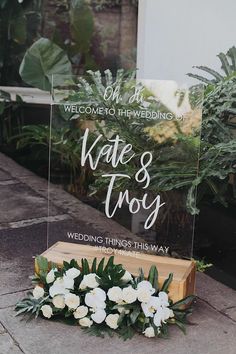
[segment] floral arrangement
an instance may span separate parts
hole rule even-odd
[[[160,289],[158,281],[158,272],[156,267],[152,266],[146,280],[141,268],[138,277],[134,277],[120,265],[115,265],[113,255],[106,263],[104,258],[98,263],[96,257],[90,267],[87,259],[82,259],[80,267],[74,259],[69,263],[65,262],[59,270],[55,264],[49,264],[46,258],[40,256],[35,259],[38,268],[37,273],[32,279],[35,286],[32,292],[28,293],[26,298],[16,304],[17,315],[24,314],[37,317],[42,316],[47,319],[57,319],[74,325],[78,325],[91,334],[104,337],[105,332],[112,336],[115,332],[125,340],[132,337],[137,331],[147,337],[167,337],[170,325],[176,325],[185,332],[185,326],[188,322],[187,317],[192,311],[191,305],[195,297],[189,296],[182,300],[175,303],[168,297],[168,289],[173,277],[173,273],[167,278]]]

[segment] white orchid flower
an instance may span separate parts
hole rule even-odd
[[[106,318],[106,314],[105,310],[101,309],[98,309],[96,312],[91,315],[91,319],[96,323],[98,324],[102,323],[105,319]]]
[[[77,278],[80,274],[81,273],[79,269],[75,268],[71,268],[66,271],[66,276],[69,278],[73,279]]]
[[[160,309],[161,309],[161,305],[159,297],[151,296],[150,300],[146,303],[146,302],[141,303],[141,306],[144,313],[145,317],[154,317],[155,312]]]
[[[105,302],[106,298],[106,294],[105,291],[99,288],[95,288],[85,295],[85,304],[90,307],[94,309],[95,311],[98,309],[104,309],[106,306]]]
[[[145,280],[141,282],[140,282],[137,287],[138,299],[141,302],[148,302],[153,294],[155,293],[155,289],[153,288],[151,283],[149,281],[145,281]]]

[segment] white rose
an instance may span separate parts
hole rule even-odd
[[[91,315],[91,319],[98,324],[102,323],[105,319],[106,318],[106,314],[105,310],[101,309],[98,309],[95,313]]]
[[[106,317],[105,321],[108,326],[113,329],[117,329],[118,327],[119,314],[110,314]]]
[[[150,326],[151,327],[147,327],[143,333],[146,337],[151,338],[151,337],[155,337],[155,333],[154,328]]]
[[[41,308],[41,310],[43,314],[43,316],[47,318],[51,318],[53,313],[52,310],[52,308],[48,305],[43,305]]]
[[[72,268],[66,271],[66,276],[73,279],[77,278],[80,274],[81,273],[79,269],[75,268]]]
[[[83,318],[79,320],[79,324],[83,327],[91,327],[93,323],[93,321],[86,317]]]
[[[57,270],[57,268],[53,268],[53,270],[52,268],[48,274],[47,273],[46,280],[47,284],[53,283],[55,279],[55,273]]]
[[[80,304],[80,297],[74,294],[73,294],[70,293],[65,295],[65,303],[68,307],[70,309],[76,310],[77,308]]]
[[[133,279],[131,274],[127,271],[126,270],[122,278],[121,279],[122,281],[127,282],[132,281],[132,279]]]
[[[60,295],[56,295],[53,299],[52,302],[55,307],[59,309],[64,309],[65,307],[65,301],[64,296]]]
[[[122,292],[122,297],[123,299],[126,303],[130,304],[136,301],[137,299],[137,291],[130,286],[128,287],[123,289]]]
[[[38,286],[36,286],[33,291],[33,296],[35,299],[39,299],[43,297],[44,295],[44,289],[42,287]]]
[[[84,275],[83,279],[80,284],[80,289],[85,290],[83,289],[89,288],[93,289],[99,286],[99,283],[97,281],[98,276],[94,273],[91,273],[87,275]]]
[[[104,309],[106,306],[105,302],[106,298],[106,294],[105,291],[99,288],[95,288],[85,295],[85,304],[90,307],[94,309],[95,311],[98,309]]]
[[[84,317],[88,314],[88,307],[84,306],[79,306],[74,313],[74,315],[73,313],[75,319],[80,319]]]
[[[122,295],[123,293],[121,288],[117,286],[113,286],[115,287],[110,288],[108,291],[107,295],[109,299],[109,300],[113,301],[117,303],[121,303],[123,299],[123,295]]]

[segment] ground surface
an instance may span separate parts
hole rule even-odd
[[[116,337],[103,339],[91,337],[78,328],[40,319],[36,321],[26,322],[14,315],[14,305],[31,286],[28,276],[33,273],[33,257],[47,248],[47,183],[16,164],[11,160],[0,154],[0,288],[0,354],[17,354],[21,353],[30,354],[55,354],[110,353],[149,354],[153,353],[172,354],[215,354],[219,353],[236,354],[236,292],[203,274],[197,274],[197,294],[199,298],[191,320],[195,325],[188,327],[187,336],[185,336],[174,327],[171,331],[171,340],[151,340],[137,335],[133,340],[125,342]],[[54,235],[57,231],[77,223],[80,214],[80,224],[82,228],[86,226],[104,233],[112,232],[127,237],[131,236],[122,228],[111,222],[107,222],[100,214],[95,215],[92,221],[87,219],[89,214],[86,206],[82,206],[78,201],[65,193],[53,187],[51,195],[53,202],[50,224]],[[52,238],[49,243],[56,241]]]

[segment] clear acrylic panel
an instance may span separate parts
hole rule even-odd
[[[51,129],[50,138],[49,221],[54,212],[53,195],[55,191],[53,184],[59,185],[61,189],[62,219],[59,224],[52,221],[48,223],[48,246],[60,241],[93,245],[98,251],[111,250],[134,256],[141,252],[190,258],[192,254],[194,231],[194,221],[196,210],[196,194],[195,183],[198,173],[203,87],[198,85],[191,87],[180,85],[173,81],[137,80],[133,74],[119,70],[114,78],[108,69],[104,74],[89,72],[86,76],[80,77],[53,76],[52,81]]]

